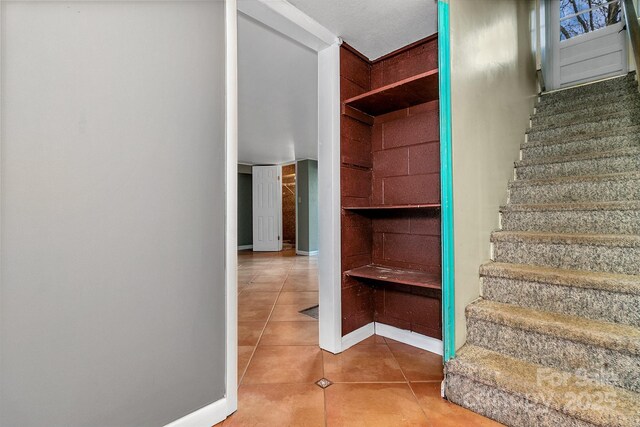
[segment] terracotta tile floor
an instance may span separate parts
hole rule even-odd
[[[220,426],[368,426],[497,426],[501,425],[439,398],[442,377],[442,359],[438,355],[378,336],[374,336],[338,355],[322,351],[318,346],[318,321],[298,312],[318,303],[317,257],[296,257],[292,251],[277,253],[256,253],[245,251],[239,253],[239,314],[238,339],[239,409]],[[323,377],[334,383],[324,390],[314,383]]]

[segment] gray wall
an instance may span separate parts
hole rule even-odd
[[[253,241],[253,233],[252,198],[252,175],[249,173],[238,173],[238,210],[237,214],[238,228],[238,246],[252,245]],[[241,170],[240,165],[239,166],[239,170]]]
[[[0,424],[4,427],[161,426],[223,397],[225,391],[224,238],[224,2],[3,2],[2,81],[1,245],[0,374],[1,379]]]
[[[318,251],[318,162],[314,160],[303,160],[297,162],[297,174],[296,178],[297,182],[298,200],[298,242],[297,246],[298,250],[306,252]]]

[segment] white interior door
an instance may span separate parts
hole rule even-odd
[[[553,49],[553,76],[550,88],[556,89],[627,73],[627,58],[626,35],[623,29],[623,20],[620,0],[551,0],[551,8],[552,32],[550,41]]]
[[[281,236],[281,213],[282,209],[281,200],[281,166],[254,166],[252,174],[253,198],[253,251],[278,251],[282,249]]]

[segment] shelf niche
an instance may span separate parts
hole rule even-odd
[[[342,330],[345,335],[373,321],[441,339],[441,285],[439,113],[438,94],[437,35],[388,55],[378,61],[370,62],[345,43],[341,48],[341,169],[342,305],[343,309]]]
[[[374,117],[433,101],[438,99],[439,82],[437,69],[424,72],[364,93],[348,99],[343,102],[343,113],[360,120],[363,119],[361,115],[352,111],[355,110],[369,117],[366,122],[373,121]]]
[[[346,275],[360,279],[373,280],[373,281],[398,284],[433,289],[441,289],[441,278],[440,274],[421,271],[386,266],[382,265],[371,264],[345,271]]]

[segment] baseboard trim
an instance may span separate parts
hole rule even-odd
[[[308,251],[296,250],[296,254],[298,255],[307,256],[313,256],[318,255],[319,251],[318,250],[314,251]]]
[[[342,352],[353,346],[370,337],[374,335],[375,331],[374,321],[368,324],[358,329],[357,329],[342,337]]]
[[[443,344],[442,340],[437,339],[420,334],[381,323],[375,322],[375,334],[381,336],[431,352],[439,355],[443,355]]]
[[[221,399],[193,412],[166,425],[163,427],[210,427],[226,419],[229,414],[227,413],[228,409],[227,398],[225,397]]]
[[[239,252],[241,250],[246,250],[253,249],[253,245],[241,245],[239,246],[238,247]]]

